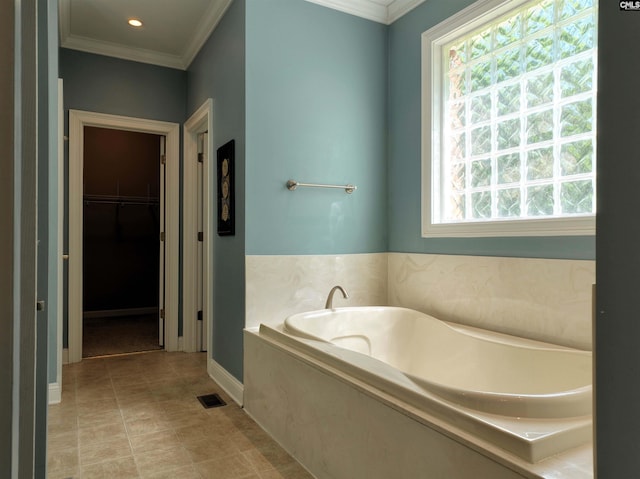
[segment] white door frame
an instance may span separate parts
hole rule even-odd
[[[198,283],[196,263],[197,259],[197,238],[195,234],[197,222],[197,190],[194,186],[197,178],[197,145],[198,134],[207,131],[208,140],[206,145],[208,161],[203,163],[203,229],[204,233],[203,246],[203,317],[207,325],[206,329],[207,333],[206,343],[209,358],[212,353],[212,340],[213,296],[212,288],[213,282],[213,224],[212,207],[213,195],[212,191],[213,175],[216,170],[212,165],[215,160],[213,153],[213,127],[213,100],[209,98],[184,124],[183,212],[183,328],[184,350],[193,353],[197,348],[197,298],[196,287]]]
[[[141,132],[166,136],[166,164],[167,186],[165,191],[166,205],[166,217],[165,244],[166,252],[165,275],[166,287],[165,310],[165,349],[169,351],[178,351],[178,288],[179,254],[179,124],[76,110],[69,110],[69,284],[68,288],[69,340],[69,363],[82,361],[82,330],[83,308],[82,302],[83,234],[83,171],[84,127],[88,126]]]
[[[56,291],[58,303],[57,306],[57,365],[56,380],[57,390],[53,399],[50,391],[50,402],[60,402],[62,390],[63,335],[64,277],[64,260],[68,258],[64,251],[64,219],[65,221],[64,202],[65,181],[64,174],[64,126],[63,79],[59,78],[58,83],[58,137],[57,178],[58,189],[57,190],[57,220],[58,224],[57,235],[57,280]]]

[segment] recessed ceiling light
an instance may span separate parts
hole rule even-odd
[[[142,22],[140,20],[133,18],[128,20],[128,24],[134,27],[140,27],[142,26]]]

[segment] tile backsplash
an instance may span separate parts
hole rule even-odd
[[[408,307],[428,313],[441,319],[557,344],[591,350],[592,340],[591,286],[595,281],[595,261],[440,255],[389,253],[388,278],[389,305]]]
[[[246,256],[246,328],[258,327],[260,323],[279,324],[290,314],[323,308],[329,290],[336,284],[343,285],[351,297],[345,301],[339,294],[335,295],[334,306],[384,305],[401,306],[425,312],[441,319],[548,342],[590,350],[592,343],[591,289],[595,279],[595,261],[567,260],[391,253],[374,254],[277,256]]]
[[[245,326],[249,328],[256,327],[263,323],[274,325],[282,323],[287,316],[295,313],[322,309],[331,288],[336,285],[342,285],[349,294],[349,299],[345,300],[340,293],[334,295],[334,307],[372,305],[387,305],[387,257],[386,253],[340,255],[246,256],[246,319]]]

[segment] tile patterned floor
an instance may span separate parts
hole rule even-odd
[[[87,360],[63,367],[62,403],[49,406],[48,455],[48,479],[134,479],[138,478],[173,479],[313,479],[310,475],[247,416],[206,374],[206,353],[179,353],[154,352]],[[228,405],[219,408],[203,409],[196,396],[217,392]]]

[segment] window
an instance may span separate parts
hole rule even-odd
[[[423,236],[481,236],[582,235],[595,233],[595,187],[597,2],[593,0],[494,1],[479,2],[423,34]]]

